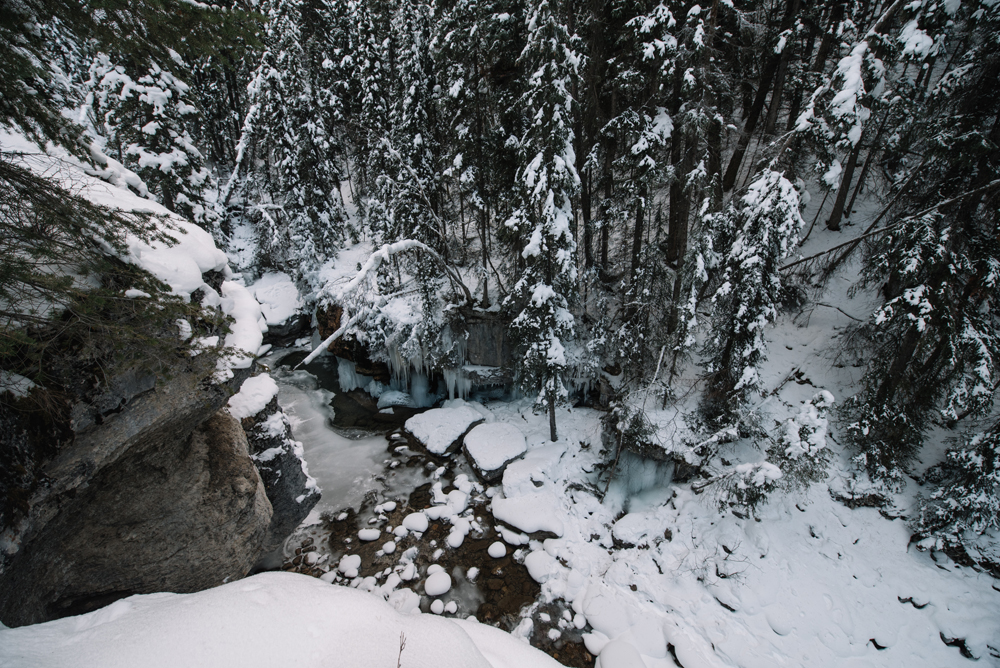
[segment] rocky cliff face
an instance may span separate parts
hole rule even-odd
[[[286,538],[297,528],[320,499],[320,492],[315,482],[309,476],[303,465],[301,444],[294,440],[289,421],[274,397],[259,414],[242,419],[242,426],[248,438],[250,455],[256,466],[273,509],[273,516],[264,542],[263,554],[269,554],[281,548]]]
[[[68,438],[43,463],[14,526],[4,527],[0,543],[0,622],[13,627],[93,610],[127,595],[159,591],[188,592],[204,589],[245,575],[266,549],[278,545],[318,500],[318,494],[289,513],[288,499],[309,495],[292,474],[282,474],[284,485],[267,487],[255,465],[243,426],[222,407],[247,374],[244,370],[227,386],[204,382],[204,374],[181,370],[168,378],[139,378],[110,383],[104,396],[72,406]],[[18,426],[7,423],[2,438],[18,442]],[[275,514],[267,492],[271,491],[280,512]]]

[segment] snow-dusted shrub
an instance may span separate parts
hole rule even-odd
[[[602,438],[606,450],[611,457],[616,460],[622,451],[630,451],[642,454],[649,446],[650,442],[656,431],[643,410],[622,400],[616,403],[602,420],[604,428]]]
[[[769,495],[777,488],[778,482],[783,476],[781,469],[767,461],[751,463],[745,463],[727,467],[714,476],[710,481],[711,490],[717,497],[720,509],[732,507],[755,513],[756,509],[765,503]]]
[[[928,498],[924,498],[913,527],[917,534],[924,537],[921,546],[940,548],[957,545],[965,545],[987,533],[1000,531],[1000,421],[986,431],[978,433],[966,439],[957,447],[949,451],[946,460],[937,468],[941,478],[939,486]]]
[[[835,401],[832,394],[825,390],[818,393],[809,401],[804,404],[796,417],[786,420],[776,446],[769,449],[769,459],[783,471],[781,487],[788,489],[805,486],[824,478],[830,454],[826,441],[828,426],[826,413]]]

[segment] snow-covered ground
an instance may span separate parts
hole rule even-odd
[[[0,666],[7,668],[102,668],[129,667],[198,668],[294,666],[298,668],[355,668],[363,666],[405,666],[409,668],[556,668],[559,664],[540,652],[491,627],[471,621],[445,619],[431,615],[405,615],[372,596],[348,588],[333,586],[306,576],[283,573],[266,573],[195,594],[154,594],[130,597],[88,614],[16,629],[0,628]]]
[[[508,467],[499,486],[482,491],[497,518],[526,532],[547,531],[556,536],[540,542],[506,529],[499,532],[542,589],[542,600],[566,600],[574,614],[559,628],[584,628],[586,645],[604,667],[936,666],[1000,665],[1000,584],[989,575],[911,546],[904,518],[920,489],[912,481],[885,510],[847,507],[830,496],[852,490],[850,466],[837,441],[840,426],[831,418],[828,443],[833,455],[828,479],[787,495],[776,495],[752,517],[721,510],[711,493],[697,494],[690,484],[673,484],[661,468],[638,464],[618,473],[604,496],[599,413],[586,409],[558,411],[560,441],[549,444],[547,417],[533,414],[529,402],[488,404],[491,421],[513,425],[526,437],[527,453]],[[194,595],[156,594],[125,599],[95,613],[19,629],[0,629],[0,666],[270,666],[447,665],[544,666],[552,661],[501,632],[472,622],[450,621],[416,613],[404,580],[407,554],[380,532],[381,555],[398,555],[398,568],[386,568],[379,583],[352,582],[367,593],[289,574],[264,574]],[[863,369],[836,359],[837,340],[850,322],[867,318],[875,305],[863,295],[847,298],[848,280],[835,277],[807,312],[786,316],[767,335],[769,360],[760,373],[768,394],[755,406],[769,426],[784,422],[821,389],[841,401],[854,391]],[[329,396],[308,373],[274,371],[280,399],[304,445],[310,470],[324,489],[323,510],[357,506],[384,472],[387,444],[381,436],[353,441],[329,429]],[[183,294],[202,289],[237,320],[227,344],[255,355],[262,325],[287,313],[263,313],[248,289],[229,279],[217,293],[201,280],[202,271],[219,270],[231,279],[225,259],[202,230],[178,221],[187,232],[174,248],[133,243],[130,256]],[[34,151],[26,160],[42,171],[67,170],[96,202],[166,214],[156,204],[89,176],[69,156],[40,154],[17,137],[3,135],[3,147]],[[454,549],[472,528],[465,504],[476,487],[456,474],[450,494],[438,488],[430,507],[409,522],[445,521],[454,527],[444,549]],[[678,415],[694,406],[682,404],[650,413],[661,443],[669,447],[685,429]],[[324,270],[323,281],[347,282],[371,249],[360,243]],[[291,305],[290,282],[272,276],[255,287],[259,297],[277,307]],[[808,255],[841,240],[816,228],[802,254]],[[399,474],[391,488],[401,492],[426,480],[426,471]],[[527,615],[514,634],[527,639],[532,627]],[[695,368],[681,386],[695,384]],[[624,478],[639,475],[642,485]]]

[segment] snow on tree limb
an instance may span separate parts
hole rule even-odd
[[[357,291],[361,284],[395,254],[413,250],[424,252],[437,262],[442,267],[449,279],[463,291],[467,303],[472,303],[473,299],[468,287],[463,283],[455,270],[450,267],[438,253],[421,242],[408,239],[382,246],[371,254],[366,262],[354,277],[337,294],[337,300],[344,303]],[[332,344],[372,311],[384,305],[386,298],[383,296],[367,308],[362,308],[344,324],[317,346],[296,368],[310,363]]]

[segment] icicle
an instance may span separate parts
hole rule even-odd
[[[338,375],[340,387],[343,392],[348,392],[358,388],[363,388],[369,385],[374,379],[357,373],[355,363],[338,357]]]

